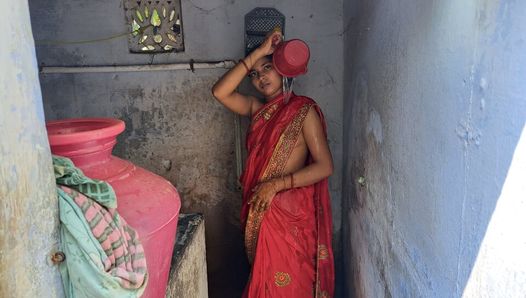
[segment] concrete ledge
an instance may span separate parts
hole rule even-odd
[[[173,298],[208,298],[208,292],[206,258],[204,218],[202,214],[180,214],[178,223],[177,234],[166,293],[166,297]]]

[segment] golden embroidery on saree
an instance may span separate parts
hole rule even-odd
[[[280,287],[283,287],[289,285],[291,281],[291,278],[289,274],[284,272],[276,272],[274,278],[275,276],[275,284]]]
[[[267,121],[271,118],[275,111],[279,108],[279,104],[277,103],[271,105],[270,106],[263,109],[256,114],[253,119],[252,122],[256,122],[258,120],[263,116],[266,121]]]
[[[329,251],[326,246],[326,245],[322,245],[324,244],[318,246],[318,256],[320,260],[324,260],[328,258],[329,256]]]
[[[303,125],[306,116],[311,106],[312,105],[304,105],[293,120],[282,134],[273,152],[273,154],[262,177],[262,181],[273,179],[281,176],[285,167],[287,161],[294,148]]]
[[[331,298],[329,295],[329,293],[327,291],[321,290],[320,281],[318,280],[313,288],[313,297],[318,298]]]
[[[278,108],[278,104],[273,104],[267,109],[263,112],[263,116],[266,121],[267,121],[271,118],[273,114]]]
[[[260,180],[261,181],[267,181],[273,178],[281,177],[287,161],[294,148],[302,129],[304,121],[309,110],[312,105],[306,104],[300,108],[297,114],[281,135],[275,147],[269,162]],[[252,263],[254,259],[256,246],[261,222],[263,218],[264,211],[261,212],[251,207],[247,219],[245,230],[245,245],[249,261]],[[260,116],[259,113],[256,117]]]
[[[253,262],[255,256],[255,252],[257,240],[259,229],[264,213],[265,212],[260,212],[255,209],[251,206],[249,210],[245,231],[245,245],[248,258],[251,263]]]

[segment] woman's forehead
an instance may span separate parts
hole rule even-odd
[[[267,63],[271,62],[271,61],[268,57],[264,56],[266,57],[263,57],[259,59],[254,63],[253,68],[253,69],[257,69],[257,68],[261,67]]]

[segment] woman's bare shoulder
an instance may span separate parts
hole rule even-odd
[[[254,96],[249,95],[248,97],[250,98],[251,106],[251,112],[249,116],[252,117],[263,105],[262,101],[256,97]]]

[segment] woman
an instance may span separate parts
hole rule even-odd
[[[247,137],[248,156],[245,169],[241,179],[243,186],[243,200],[241,219],[245,232],[245,244],[251,267],[251,273],[243,297],[333,297],[334,275],[331,241],[331,214],[327,180],[333,170],[332,158],[327,143],[324,119],[320,109],[312,99],[293,94],[286,103],[282,91],[282,77],[274,68],[270,56],[282,39],[281,32],[273,32],[262,45],[242,60],[218,80],[212,90],[214,97],[233,112],[251,117],[251,124]],[[247,74],[253,85],[265,97],[266,103],[262,104],[257,98],[239,93],[235,90]]]

